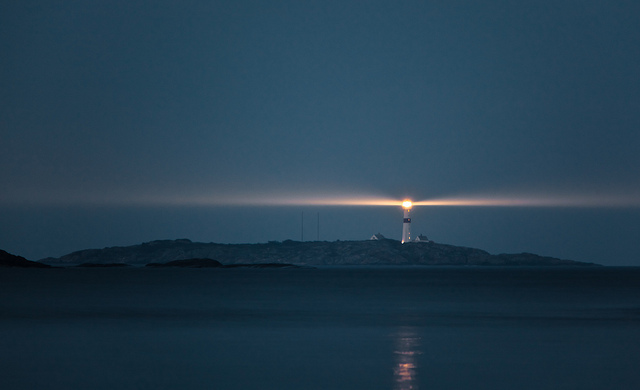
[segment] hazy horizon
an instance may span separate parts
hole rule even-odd
[[[610,3],[569,0],[517,3],[498,0],[479,3],[468,1],[437,2],[273,1],[243,0],[231,2],[113,1],[106,4],[30,0],[0,4],[0,44],[6,59],[0,66],[0,221],[0,248],[31,259],[61,255],[77,250],[177,238],[228,243],[297,239],[302,211],[313,232],[313,215],[321,213],[321,240],[366,239],[378,231],[391,238],[400,237],[400,207],[360,207],[356,203],[400,201],[405,198],[432,204],[415,209],[414,230],[440,242],[481,248],[493,253],[524,252],[611,265],[640,265],[636,242],[640,231],[640,68],[640,5],[629,1]],[[477,207],[460,207],[460,202],[483,204]],[[457,206],[436,207],[434,202],[453,203]]]

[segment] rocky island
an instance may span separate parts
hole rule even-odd
[[[50,266],[46,264],[39,262],[29,261],[23,257],[11,254],[3,250],[0,250],[0,267],[9,267],[32,268],[49,268]]]
[[[192,259],[200,259],[195,266],[210,266],[215,263],[206,264],[202,259],[213,260],[225,265],[274,265],[281,264],[305,266],[348,265],[411,265],[456,266],[460,265],[531,266],[577,266],[594,264],[543,256],[527,253],[493,255],[480,249],[436,243],[431,241],[402,244],[398,241],[389,239],[356,241],[308,241],[304,242],[288,240],[281,242],[274,241],[260,244],[225,244],[193,242],[187,239],[153,241],[131,246],[81,250],[58,258],[47,258],[40,260],[41,263],[61,266],[87,263],[96,264],[113,264],[146,265],[152,263],[159,264]]]

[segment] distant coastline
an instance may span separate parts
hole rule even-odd
[[[31,261],[24,258],[24,257],[11,254],[3,250],[0,250],[0,267],[8,267],[31,268],[49,268],[52,266],[39,262]]]
[[[596,264],[556,258],[527,253],[505,254],[492,254],[480,249],[429,242],[414,242],[402,244],[398,241],[389,239],[354,241],[307,241],[303,242],[289,240],[255,244],[228,244],[193,242],[187,239],[160,240],[129,246],[81,250],[56,258],[51,257],[39,260],[38,263],[55,266],[74,266],[85,264],[93,266],[120,264],[141,266],[153,263],[158,264],[196,259],[203,260],[214,260],[225,266],[236,265],[257,265],[276,264],[304,266],[343,265],[355,266],[360,265],[418,265],[435,266],[444,265],[455,266],[462,265],[485,266],[592,266]]]

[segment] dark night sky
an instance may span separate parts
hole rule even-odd
[[[346,1],[119,1],[99,2],[27,0],[0,4],[0,184],[0,248],[33,259],[60,255],[83,248],[133,244],[154,239],[187,237],[198,241],[236,243],[300,238],[300,214],[304,211],[306,239],[316,239],[316,215],[321,214],[321,240],[365,239],[377,232],[400,239],[402,211],[394,207],[245,206],[216,204],[219,198],[325,195],[423,199],[478,195],[501,197],[530,195],[633,199],[627,205],[579,207],[423,207],[414,209],[414,233],[423,233],[438,242],[478,247],[494,253],[523,251],[606,264],[640,265],[637,243],[640,229],[640,153],[640,5],[634,1]],[[208,205],[189,203],[194,199],[211,199]]]

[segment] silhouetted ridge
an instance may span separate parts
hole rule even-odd
[[[11,254],[3,250],[0,250],[0,267],[11,267],[34,268],[50,268],[50,266],[46,264],[41,263],[27,260],[23,257]]]
[[[40,260],[50,264],[111,263],[123,263],[135,265],[156,264],[163,266],[204,267],[216,267],[215,258],[221,265],[254,264],[332,265],[530,265],[541,266],[560,265],[567,266],[592,264],[535,255],[526,253],[493,255],[481,249],[427,242],[414,242],[402,244],[398,241],[389,239],[381,240],[323,242],[317,241],[300,242],[290,240],[257,244],[225,244],[192,242],[186,239],[154,241],[132,246],[82,250],[57,258],[49,258]],[[180,261],[184,263],[171,263]]]

